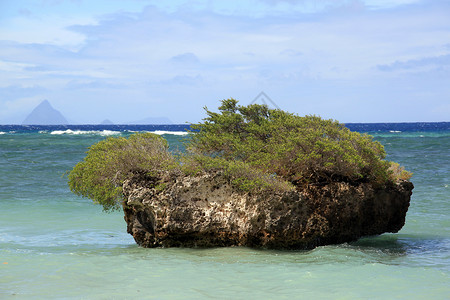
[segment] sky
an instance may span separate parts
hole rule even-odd
[[[450,0],[275,0],[224,1],[84,0],[0,0],[0,124],[20,124],[35,106],[46,99],[72,123],[96,124],[108,119],[118,124],[154,117],[166,117],[178,124],[200,122],[205,116],[204,108],[215,111],[222,99],[235,98],[242,105],[251,104],[262,91],[281,109],[300,115],[316,115],[346,123],[365,122],[429,122],[450,121]]]

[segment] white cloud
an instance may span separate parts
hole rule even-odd
[[[27,68],[31,68],[36,66],[34,64],[18,62],[10,61],[1,61],[0,59],[0,71],[5,72],[22,72]]]
[[[407,71],[420,72],[434,70],[439,71],[443,71],[445,70],[450,71],[450,54],[445,55],[431,57],[422,58],[418,60],[398,61],[388,65],[382,65],[377,67],[382,71],[398,71],[396,70]]]
[[[36,34],[32,44],[24,38],[33,36],[33,29],[44,30],[50,23],[28,23],[15,41],[12,35],[0,35],[0,77],[3,87],[23,85],[44,87],[39,95],[68,108],[71,114],[69,118],[88,122],[90,118],[122,120],[144,118],[152,115],[132,115],[148,113],[167,116],[177,122],[183,122],[190,118],[201,119],[203,105],[214,107],[219,99],[229,97],[242,98],[244,104],[251,101],[261,90],[266,91],[281,107],[300,113],[315,113],[349,121],[377,121],[384,117],[394,121],[397,116],[385,112],[384,106],[399,100],[399,93],[420,99],[420,88],[428,89],[431,83],[425,78],[435,78],[436,73],[448,75],[447,59],[450,54],[450,22],[446,13],[450,7],[446,2],[422,2],[402,0],[387,8],[387,1],[325,1],[326,6],[316,6],[314,11],[302,12],[312,1],[255,1],[239,6],[225,2],[220,4],[187,6],[181,1],[165,7],[148,6],[140,12],[117,12],[85,21],[79,16],[56,23],[53,31]],[[434,118],[431,107],[427,116],[421,107],[411,118]],[[404,72],[393,72],[406,69],[415,69],[415,75],[404,79]],[[434,91],[436,97],[445,98],[446,88]],[[256,3],[256,15],[249,3]],[[109,114],[97,117],[99,110]],[[69,32],[65,39],[59,38],[65,32]],[[415,82],[428,82],[421,86]],[[286,5],[294,9],[287,10]]]
[[[75,49],[84,42],[84,36],[75,32],[67,30],[65,27],[69,25],[71,22],[67,20],[53,19],[55,18],[36,21],[28,18],[24,18],[14,22],[11,27],[0,29],[0,35],[3,40],[15,41],[21,43],[39,43],[53,45],[63,46],[69,49]],[[33,27],[32,31],[26,30]]]

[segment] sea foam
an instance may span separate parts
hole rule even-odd
[[[165,131],[158,130],[150,132],[158,135],[170,134],[173,135],[178,135],[180,136],[189,134],[187,133],[189,132],[177,131]]]
[[[65,130],[55,130],[50,133],[50,134],[55,135],[61,135],[65,134],[72,135],[78,135],[89,134],[106,136],[115,135],[121,134],[120,131],[103,130],[101,131],[92,131],[74,130],[69,129]]]

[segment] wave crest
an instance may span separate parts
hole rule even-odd
[[[118,135],[122,133],[119,131],[106,130],[98,131],[92,131],[74,130],[68,129],[66,130],[55,130],[51,132],[50,133],[50,134],[55,135],[61,135],[65,134],[72,135],[81,135],[85,134],[98,135],[107,136],[114,135]]]
[[[189,132],[179,131],[165,131],[158,130],[150,132],[158,135],[161,135],[168,134],[173,135],[178,135],[180,136],[189,134],[187,133]]]

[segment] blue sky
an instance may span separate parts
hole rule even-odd
[[[98,123],[107,118],[119,124],[151,117],[167,117],[176,123],[198,122],[205,116],[203,108],[216,109],[220,100],[232,97],[247,105],[263,90],[282,109],[302,115],[314,114],[344,122],[389,122],[450,121],[450,0],[322,0],[185,1],[115,0],[0,0],[0,124],[19,124],[35,106],[46,99],[69,119],[78,123]]]

